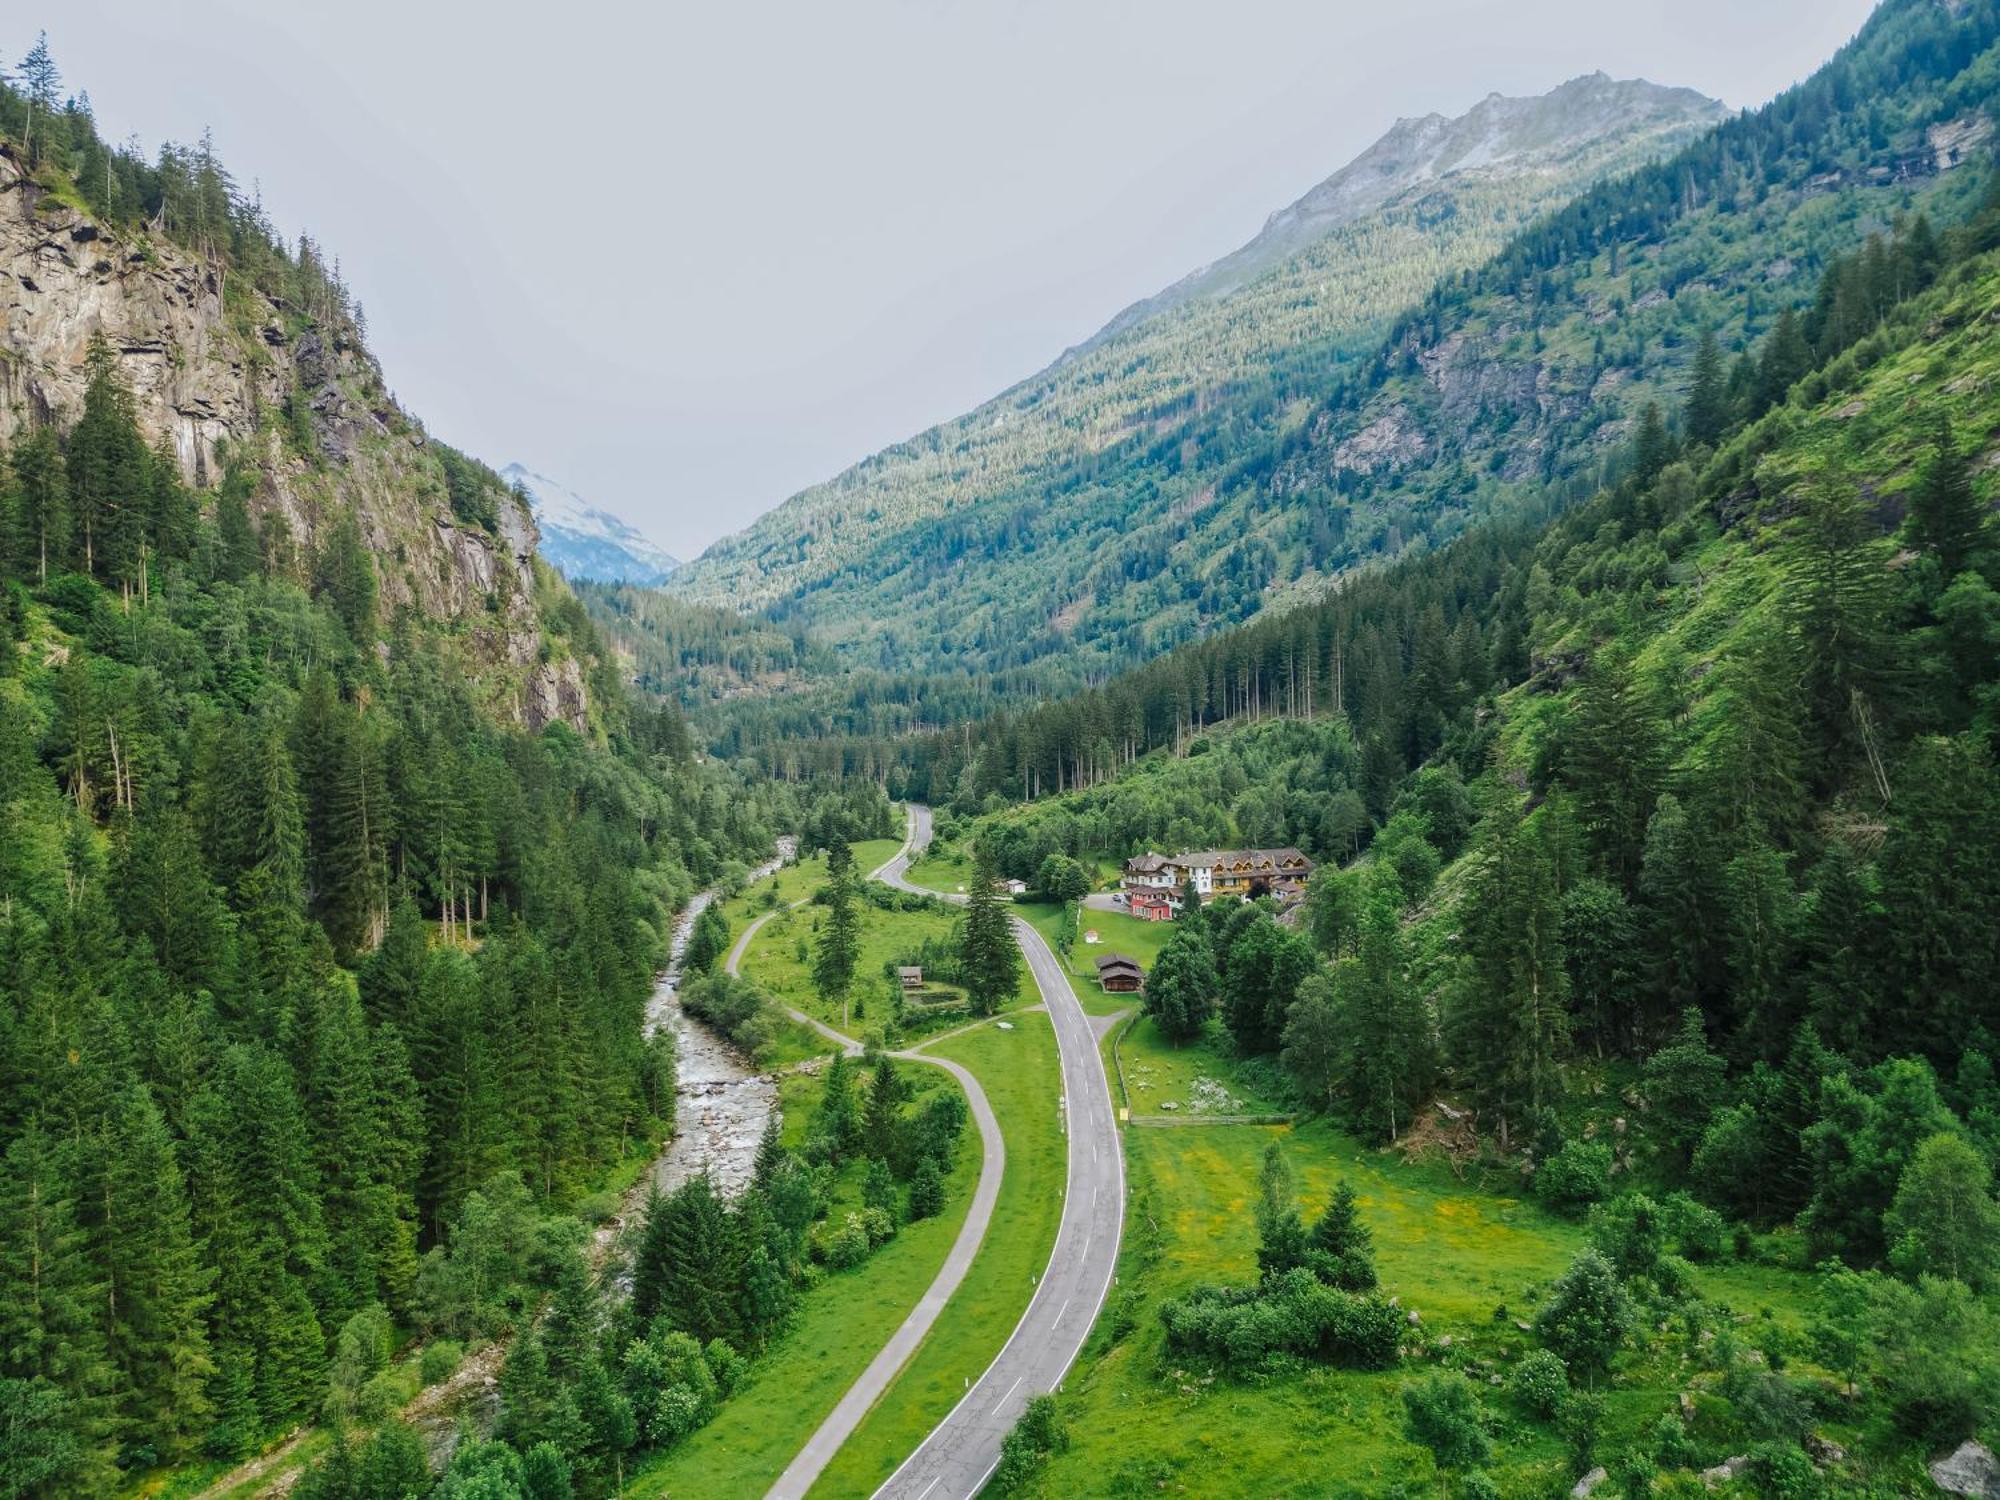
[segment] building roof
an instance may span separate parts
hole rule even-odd
[[[1245,865],[1255,868],[1275,868],[1288,864],[1312,864],[1297,848],[1286,847],[1271,849],[1251,849],[1206,851],[1178,856],[1176,862],[1189,866]]]
[[[897,972],[900,978],[908,978],[921,979],[923,974],[921,966],[899,966]]]
[[[1122,954],[1112,953],[1099,956],[1096,960],[1096,966],[1100,975],[1112,969],[1128,970],[1135,974],[1143,974],[1143,968],[1136,959]]]
[[[1148,851],[1144,854],[1127,860],[1124,868],[1129,872],[1146,874],[1157,873],[1176,863],[1155,852]]]

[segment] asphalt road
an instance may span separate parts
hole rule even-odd
[[[960,1064],[913,1050],[894,1053],[896,1057],[940,1067],[950,1072],[963,1088],[982,1143],[981,1168],[963,1224],[934,1279],[918,1303],[815,1431],[767,1493],[767,1500],[802,1500],[840,1448],[915,1353],[967,1275],[990,1226],[1005,1168],[1005,1145],[998,1121],[977,1079]],[[861,1043],[802,1011],[787,1006],[790,1014],[854,1056],[862,1051]],[[726,957],[726,971],[735,975],[751,941],[772,912],[749,923]],[[922,840],[929,841],[928,809],[921,823]],[[912,845],[908,838],[899,857],[907,864]],[[911,839],[920,831],[915,814],[911,814]]]
[[[1001,1442],[1031,1397],[1058,1388],[1084,1343],[1113,1282],[1122,1228],[1125,1174],[1112,1097],[1093,1028],[1047,944],[1028,923],[1015,918],[1014,931],[1055,1027],[1061,1063],[1068,1151],[1067,1186],[1057,1241],[1033,1298],[1004,1348],[951,1412],[876,1493],[877,1500],[971,1500],[999,1461]],[[909,805],[909,837],[902,851],[873,874],[893,886],[916,891],[907,879],[908,864],[930,843],[931,815],[927,806]]]

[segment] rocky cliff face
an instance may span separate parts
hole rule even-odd
[[[170,446],[189,485],[211,488],[231,459],[249,464],[257,478],[253,508],[264,526],[281,522],[304,553],[343,510],[352,508],[375,560],[385,618],[404,608],[446,625],[497,712],[535,730],[558,717],[584,730],[588,707],[578,662],[547,650],[536,606],[536,526],[526,507],[495,479],[485,508],[498,518],[490,530],[455,515],[443,463],[423,429],[391,400],[378,365],[352,334],[326,328],[264,297],[156,236],[113,234],[25,172],[10,148],[0,143],[0,442],[40,423],[70,424],[82,410],[90,342],[101,335],[115,352],[148,441]],[[290,401],[303,414],[288,442],[278,415]]]

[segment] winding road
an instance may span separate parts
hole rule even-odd
[[[1111,1287],[1118,1254],[1124,1205],[1124,1170],[1111,1093],[1097,1044],[1098,1034],[1045,941],[1030,924],[1015,918],[1014,931],[1055,1028],[1061,1065],[1068,1150],[1066,1195],[1055,1246],[1033,1298],[1002,1350],[961,1400],[875,1494],[878,1500],[971,1500],[999,1462],[1001,1442],[1032,1396],[1058,1387],[1079,1352]],[[767,1494],[767,1500],[800,1500],[916,1350],[969,1270],[990,1222],[1004,1168],[1004,1146],[994,1115],[976,1079],[959,1065],[912,1050],[894,1055],[947,1068],[964,1087],[985,1148],[982,1169],[965,1222],[932,1286]],[[930,808],[909,804],[907,837],[899,853],[870,875],[895,888],[932,896],[906,878],[909,865],[931,842]],[[796,1009],[790,1013],[852,1053],[860,1044]],[[747,927],[727,958],[732,974],[763,918]]]

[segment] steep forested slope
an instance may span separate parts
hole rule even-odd
[[[873,614],[923,615],[951,644],[924,644],[919,630],[888,632],[902,662],[933,662],[957,648],[990,669],[1046,655],[1050,637],[1095,638],[1089,554],[1108,539],[1059,516],[1111,489],[1124,500],[1121,522],[1156,548],[1170,512],[1200,509],[1202,488],[1225,476],[1206,446],[1270,441],[1293,426],[1340,368],[1378,343],[1390,320],[1444,277],[1480,263],[1519,230],[1590,182],[1670,150],[1716,119],[1719,107],[1695,93],[1597,75],[1529,100],[1492,96],[1458,119],[1403,120],[1361,157],[1274,218],[1255,242],[1123,315],[1096,339],[987,405],[791,500],[742,535],[715,545],[673,585],[706,602],[799,609],[872,666],[877,636],[862,623]],[[1031,594],[1002,600],[985,573],[1014,549],[1033,550],[1039,579]],[[1113,572],[1102,579],[1105,610],[1121,615]]]
[[[1078,703],[996,727],[955,781],[956,806],[987,810],[975,837],[1009,871],[1031,875],[1050,854],[1117,855],[1182,841],[1296,842],[1335,862],[1315,875],[1297,935],[1253,909],[1222,902],[1176,924],[1147,984],[1154,1025],[1173,1036],[1282,1064],[1300,1102],[1364,1140],[1448,1153],[1459,1175],[1587,1217],[1587,1247],[1553,1284],[1522,1287],[1517,1338],[1454,1324],[1453,1337],[1405,1344],[1408,1389],[1457,1399],[1479,1423],[1488,1371],[1523,1369],[1524,1342],[1561,1387],[1545,1402],[1522,1374],[1485,1438],[1455,1456],[1407,1395],[1410,1440],[1436,1452],[1438,1467],[1489,1470],[1504,1494],[1560,1490],[1598,1461],[1637,1479],[1688,1484],[1728,1454],[1752,1493],[1910,1494],[1928,1461],[2000,1422],[2000,195],[1942,242],[1916,233],[1872,246],[1829,269],[1818,307],[1879,273],[1890,293],[1868,318],[1844,325],[1829,313],[1794,330],[1809,351],[1784,394],[1729,413],[1714,443],[1642,429],[1587,504],[1539,522],[1492,522],[1424,558],[1387,568],[1324,604],[1217,638]],[[1162,1307],[1171,1376],[1128,1357],[1124,1383],[1169,1382],[1192,1420],[1202,1401],[1271,1401],[1321,1394],[1317,1373],[1262,1353],[1285,1343],[1285,1297],[1298,1294],[1299,1220],[1258,1215],[1260,1286],[1208,1290]],[[1094,763],[1035,760],[1078,725],[1168,747],[1089,786],[1009,810],[1002,792],[1037,770],[1088,780]],[[1754,1320],[1707,1298],[1695,1262],[1730,1258],[1768,1277]],[[1489,1297],[1515,1292],[1476,1245],[1481,1325]],[[1171,1222],[1186,1182],[1162,1173],[1149,1213]],[[1688,392],[1683,425],[1702,426],[1720,382]],[[1213,1370],[1227,1395],[1186,1400],[1190,1370]],[[1805,1301],[1796,1328],[1772,1326],[1770,1300]],[[1662,1420],[1646,1387],[1695,1392]],[[1452,1244],[1440,1208],[1415,1232]],[[1203,728],[1204,701],[1235,721]]]
[[[1824,265],[1900,217],[1956,218],[1971,187],[1959,167],[1989,134],[1997,22],[1992,4],[1891,0],[1843,52],[1806,83],[1658,164],[1603,184],[1517,236],[1492,262],[1441,283],[1364,358],[1315,364],[1294,383],[1283,373],[1218,389],[1066,464],[995,504],[961,506],[843,558],[836,572],[776,607],[841,631],[857,660],[965,671],[1039,664],[1044,682],[1140,659],[1216,623],[1240,619],[1340,574],[1455,533],[1470,519],[1568,485],[1585,493],[1645,407],[1684,384],[1704,332],[1714,333],[1726,362],[1812,298]],[[818,545],[813,528],[792,527],[769,557],[781,572]],[[943,464],[956,449],[940,432],[906,455]],[[962,490],[978,476],[949,476]]]
[[[280,245],[207,153],[165,149],[157,166],[101,147],[82,104],[57,104],[45,53],[0,93],[0,435],[0,1189],[0,1491],[13,1496],[100,1494],[160,1464],[228,1458],[307,1421],[386,1360],[390,1329],[439,1306],[443,1226],[472,1217],[489,1237],[474,1288],[486,1334],[518,1324],[556,1250],[582,1240],[576,1222],[542,1224],[672,1116],[672,1048],[643,1042],[640,1022],[673,907],[808,818],[792,794],[694,762],[677,713],[630,706],[577,602],[535,557],[528,517],[492,474],[425,436],[387,401],[344,294],[311,247]]]

